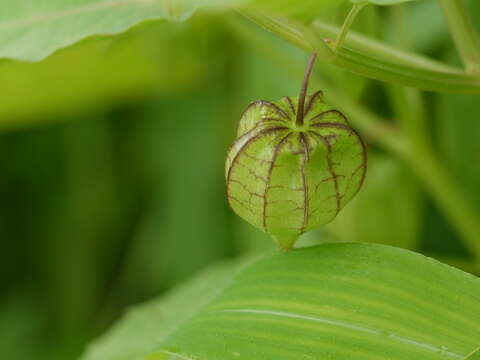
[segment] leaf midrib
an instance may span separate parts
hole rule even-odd
[[[253,308],[239,308],[235,309],[216,310],[217,313],[241,313],[261,315],[283,318],[288,318],[332,325],[336,327],[350,330],[356,332],[377,336],[384,336],[392,341],[410,345],[415,349],[421,349],[436,353],[440,353],[451,358],[459,359],[463,359],[464,355],[458,353],[450,350],[446,350],[442,353],[442,347],[400,335],[394,333],[386,330],[374,327],[369,327],[359,324],[352,323],[332,318],[308,315],[285,311],[259,309]]]

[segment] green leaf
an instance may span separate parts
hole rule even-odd
[[[59,49],[67,47],[81,40],[94,35],[113,35],[118,34],[139,23],[149,20],[158,20],[181,21],[188,19],[198,8],[212,6],[237,4],[236,0],[223,1],[219,0],[80,0],[73,1],[55,0],[43,1],[18,0],[11,2],[0,2],[0,58],[5,58],[29,61],[39,61]]]
[[[86,0],[68,1],[60,0],[40,1],[19,0],[11,2],[0,2],[0,58],[7,58],[31,61],[41,60],[58,49],[63,48],[91,35],[102,34],[115,34],[124,31],[131,26],[145,20],[162,18],[169,19],[176,17],[183,19],[191,14],[192,9],[187,9],[177,13],[172,1],[160,2],[153,0]]]
[[[82,360],[138,360],[139,356],[131,356],[132,342],[140,340],[144,350],[157,346],[152,359],[163,359],[167,353],[175,358],[204,360],[319,359],[354,359],[427,360],[463,359],[478,347],[480,314],[480,279],[416,253],[396,248],[371,244],[348,243],[344,244],[329,244],[268,255],[242,268],[230,281],[224,278],[214,291],[214,279],[207,276],[204,281],[211,283],[206,289],[198,288],[202,293],[184,288],[183,304],[179,304],[171,294],[163,304],[158,302],[156,310],[139,308],[98,342]]]

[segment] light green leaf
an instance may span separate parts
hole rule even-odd
[[[0,2],[0,58],[5,58],[29,61],[37,61],[43,59],[58,49],[64,48],[90,36],[97,35],[112,35],[120,33],[137,24],[149,20],[158,20],[181,21],[188,19],[198,8],[203,7],[238,4],[238,0],[78,0],[74,1],[54,0],[44,1],[16,0]]]
[[[164,303],[158,302],[156,310],[140,308],[92,347],[88,355],[82,360],[138,360],[139,356],[131,356],[132,341],[141,339],[143,349],[158,345],[151,359],[163,359],[168,354],[174,358],[203,360],[324,359],[334,360],[347,359],[434,360],[463,359],[478,347],[480,336],[480,307],[480,280],[471,275],[415,253],[397,248],[371,244],[348,243],[344,244],[328,244],[269,255],[242,268],[230,282],[224,278],[215,291],[212,285],[216,280],[210,277],[204,279],[211,284],[201,294],[184,288],[183,304],[179,304],[172,295]],[[163,306],[163,317],[158,315]]]
[[[17,0],[0,2],[0,57],[31,61],[41,60],[56,50],[70,45],[89,36],[99,34],[115,34],[124,31],[129,27],[143,21],[150,19],[183,19],[191,15],[193,9],[184,9],[180,11],[173,1],[137,0],[84,0],[70,1],[58,0],[42,1]]]

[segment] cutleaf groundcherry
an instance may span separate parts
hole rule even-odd
[[[226,162],[226,177],[228,202],[233,210],[241,217],[273,237],[283,251],[291,249],[299,236],[303,233],[329,223],[360,189],[366,174],[366,148],[358,133],[350,126],[345,116],[325,102],[321,90],[307,96],[308,83],[316,56],[314,53],[310,59],[299,97],[284,97],[277,102],[271,102],[262,100],[251,103],[244,112],[238,126],[237,138],[229,150]]]

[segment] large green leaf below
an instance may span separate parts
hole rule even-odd
[[[339,244],[329,244],[269,255],[244,267],[229,281],[225,276],[215,290],[211,287],[196,295],[192,292],[180,304],[172,299],[164,304],[163,313],[172,315],[164,318],[148,307],[140,308],[97,343],[83,360],[136,360],[140,357],[129,356],[132,338],[151,339],[150,347],[157,345],[157,351],[151,354],[151,359],[178,359],[213,360],[246,359],[250,360],[325,359],[333,360],[354,359],[426,360],[465,359],[480,345],[480,279],[413,252],[380,245],[353,243]],[[191,318],[184,313],[192,314],[192,309],[200,309]],[[142,350],[148,352],[148,344],[143,345]],[[210,301],[204,301],[205,294],[211,297]]]

